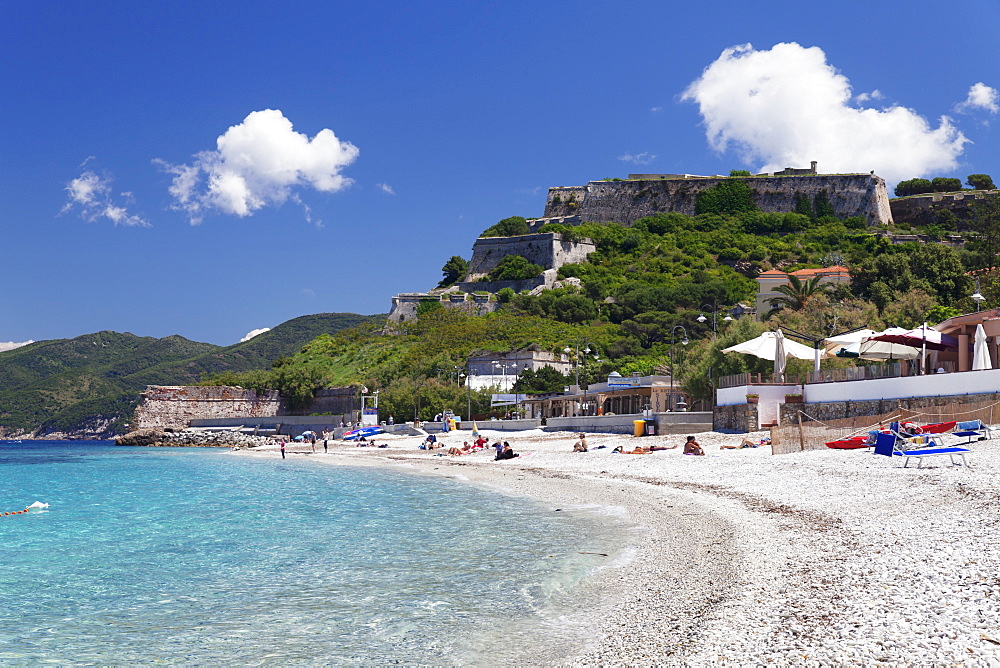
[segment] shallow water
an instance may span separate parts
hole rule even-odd
[[[579,620],[567,626],[579,582],[610,559],[580,552],[616,553],[628,540],[621,520],[589,512],[559,512],[531,500],[507,497],[454,481],[386,471],[317,465],[306,457],[282,459],[237,457],[218,449],[137,449],[90,442],[0,442],[0,512],[19,510],[38,500],[50,504],[49,509],[0,518],[0,663],[112,663],[508,663],[567,654],[587,635]]]

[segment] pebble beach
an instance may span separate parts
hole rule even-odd
[[[467,431],[442,436],[445,449],[419,450],[420,436],[379,435],[374,442],[388,448],[363,447],[333,441],[328,453],[298,444],[289,447],[289,456],[308,456],[329,464],[388,467],[420,474],[448,476],[508,493],[534,497],[556,509],[572,504],[615,508],[638,527],[633,549],[593,575],[594,604],[588,622],[591,632],[575,656],[538,657],[549,664],[662,665],[1000,665],[1000,554],[999,550],[1000,439],[973,443],[968,467],[951,466],[947,457],[931,458],[918,470],[862,450],[827,450],[773,456],[769,448],[720,449],[767,434],[734,435],[711,432],[695,434],[706,456],[683,456],[681,447],[642,455],[618,454],[613,449],[684,444],[684,435],[635,437],[623,435],[588,434],[589,453],[572,452],[579,433],[479,431],[489,440],[508,440],[521,457],[496,463],[491,450],[456,457],[440,454],[471,439]],[[240,452],[241,456],[279,456],[276,445]]]

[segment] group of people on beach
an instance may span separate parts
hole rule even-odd
[[[631,450],[627,450],[621,446],[615,448],[614,453],[627,454],[648,454],[657,451],[677,449],[681,444],[667,445],[638,446]],[[687,436],[683,451],[684,455],[704,456],[705,452],[694,436]]]
[[[480,435],[471,444],[466,440],[461,447],[455,446],[449,447],[446,453],[451,456],[459,456],[466,455],[485,450],[490,441]],[[498,441],[490,446],[496,453],[494,461],[510,459],[520,456],[513,451],[513,449],[507,441]],[[428,437],[420,447],[426,449],[434,449],[438,447],[443,447],[432,434]]]

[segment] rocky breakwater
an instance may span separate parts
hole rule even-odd
[[[122,446],[155,447],[213,447],[250,448],[273,443],[270,437],[245,434],[235,431],[170,430],[152,429],[141,429],[124,435],[116,439],[115,444]]]

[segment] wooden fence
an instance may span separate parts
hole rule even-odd
[[[807,412],[800,410],[795,424],[771,428],[772,454],[785,454],[810,450],[826,450],[826,443],[862,434],[894,421],[912,421],[919,425],[943,422],[980,420],[987,425],[994,425],[1000,418],[1000,402],[972,402],[967,403],[951,403],[919,410],[899,409],[890,413],[872,416],[863,416],[822,422],[811,417]]]

